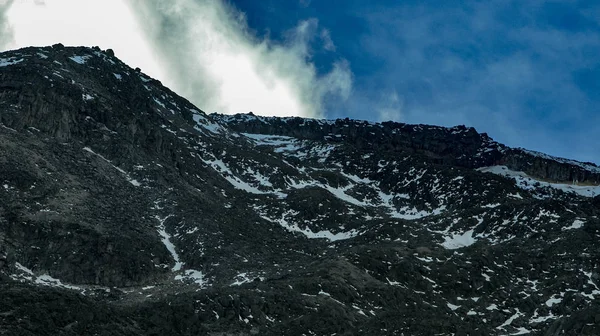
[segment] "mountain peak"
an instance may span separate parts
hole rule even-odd
[[[594,165],[554,157],[501,144],[468,126],[443,127],[345,119],[325,120],[294,117],[263,117],[252,114],[208,115],[155,80],[119,61],[110,51],[57,45],[43,48],[26,48],[0,54],[0,289],[0,326],[10,334],[85,334],[92,330],[99,334],[145,335],[151,333],[170,335],[207,334],[265,335],[328,334],[467,334],[471,335],[520,334],[600,334],[596,321],[600,283],[596,261],[598,257],[600,169]]]

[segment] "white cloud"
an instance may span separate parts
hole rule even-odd
[[[12,49],[30,46],[44,46],[59,43],[70,45],[100,46],[105,49],[112,48],[121,59],[134,67],[140,67],[146,70],[150,75],[161,78],[163,75],[148,45],[142,37],[140,29],[136,23],[128,7],[120,0],[89,0],[85,1],[77,0],[21,0],[12,2],[6,10],[6,23],[11,29],[11,40],[5,41],[0,46],[2,50]]]
[[[170,1],[152,0],[21,0],[13,3],[6,13],[7,21],[0,21],[3,34],[0,43],[3,50],[32,45],[49,45],[60,42],[66,45],[96,45],[114,50],[117,56],[133,67],[140,67],[143,71],[160,80],[207,112],[235,113],[252,111],[257,114],[288,116],[322,116],[324,103],[329,99],[342,101],[348,97],[352,88],[352,75],[348,62],[341,60],[333,64],[329,73],[319,75],[311,59],[311,42],[320,37],[326,49],[335,47],[327,31],[319,28],[319,22],[314,19],[299,22],[296,28],[288,32],[286,42],[275,42],[268,39],[259,39],[250,32],[244,14],[219,0],[174,0]],[[8,34],[8,27],[12,28],[12,34]],[[5,37],[12,36],[12,41]]]
[[[13,37],[14,33],[12,28],[10,24],[7,19],[6,14],[8,10],[12,4],[13,0],[0,0],[0,48],[6,45],[14,43],[14,39]]]
[[[387,121],[394,121],[399,122],[403,120],[403,115],[402,111],[403,107],[403,103],[396,91],[395,91],[383,96],[380,104],[376,109],[378,116],[378,121],[382,122]]]
[[[323,29],[321,32],[321,38],[323,42],[323,46],[325,50],[331,51],[335,51],[336,49],[336,47],[332,40],[330,35],[330,31],[327,29]]]

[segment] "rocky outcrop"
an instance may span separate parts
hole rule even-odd
[[[544,154],[522,149],[509,148],[494,141],[485,133],[479,133],[472,127],[468,128],[462,125],[450,128],[425,125],[413,125],[393,122],[373,123],[348,119],[328,120],[293,118],[260,117],[250,113],[231,116],[227,115],[211,114],[217,119],[224,121],[234,130],[243,133],[273,134],[309,140],[323,140],[333,143],[341,142],[350,143],[357,148],[423,155],[437,164],[454,165],[469,168],[477,168],[499,164],[505,165],[512,170],[524,172],[533,177],[559,183],[561,182],[600,185],[600,167],[592,163],[583,163],[549,156]]]
[[[471,128],[369,122],[350,120],[325,121],[296,118],[208,115],[158,82],[120,62],[110,50],[56,47],[28,48],[0,54],[0,291],[0,335],[274,335],[435,334],[480,335],[532,334],[598,335],[597,304],[600,297],[598,272],[599,198],[569,189],[574,179],[584,185],[596,181],[596,166],[505,147]],[[534,183],[488,173],[478,168],[499,165],[529,174]],[[553,186],[546,182],[570,182]]]
[[[553,157],[539,153],[518,149],[511,149],[502,157],[501,162],[512,169],[518,171],[522,171],[532,176],[553,182],[562,182],[587,185],[600,185],[600,168],[592,163],[584,163]]]
[[[308,119],[296,117],[289,118],[261,117],[250,114],[226,115],[210,114],[216,119],[224,122],[236,132],[281,135],[307,140],[324,141],[331,143],[346,143],[362,150],[386,151],[422,155],[438,164],[455,165],[472,168],[490,165],[499,160],[505,147],[495,142],[485,133],[480,134],[473,128],[468,128],[462,125],[451,128],[423,125],[414,125],[392,122],[374,123],[348,119],[328,120]]]

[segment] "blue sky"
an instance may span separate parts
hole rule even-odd
[[[335,61],[346,60],[353,77],[352,91],[347,98],[333,97],[325,100],[323,112],[326,118],[346,117],[372,120],[391,119],[402,122],[432,124],[448,126],[463,124],[475,127],[503,143],[585,161],[600,162],[600,1],[397,1],[331,0],[325,1],[231,0],[231,4],[244,14],[251,33],[258,37],[284,43],[299,22],[312,20],[317,22],[316,33],[310,42],[310,57],[318,72],[327,73]]]

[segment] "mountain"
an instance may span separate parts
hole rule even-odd
[[[388,122],[261,117],[249,113],[233,115],[207,114],[154,79],[118,60],[109,49],[57,46],[25,49],[0,53],[0,335],[520,335],[600,335],[600,244],[600,168],[594,164],[573,161],[499,144],[485,134],[464,126],[449,128]]]

